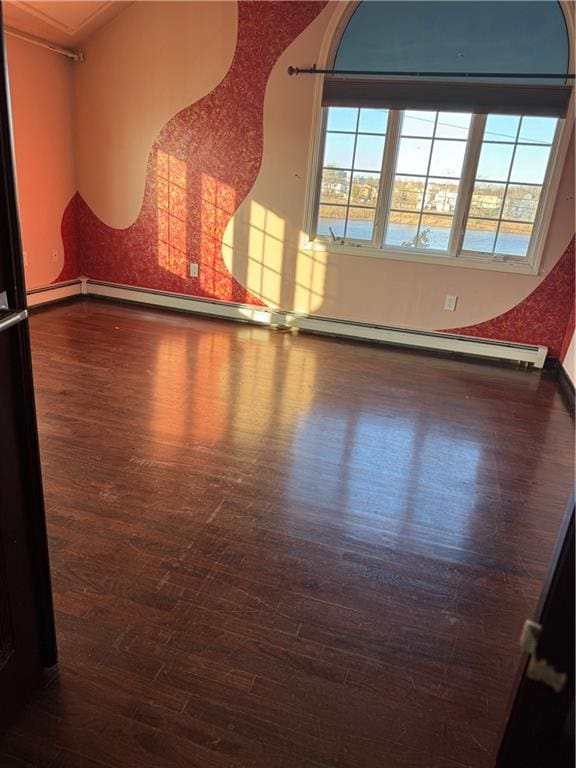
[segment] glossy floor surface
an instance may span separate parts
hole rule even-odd
[[[491,768],[518,661],[517,639],[523,622],[534,610],[572,480],[573,423],[552,378],[540,374],[216,321],[89,300],[45,310],[32,317],[33,347],[61,662],[4,741],[1,768],[322,768]]]

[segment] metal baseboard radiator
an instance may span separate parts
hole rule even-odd
[[[82,294],[84,282],[80,279],[76,279],[60,283],[52,284],[31,289],[27,291],[27,299],[28,307],[33,307],[58,301]]]
[[[367,324],[307,316],[298,320],[297,327],[313,332],[330,334],[401,346],[492,358],[527,363],[539,368],[543,368],[548,352],[548,347],[537,345],[530,345],[486,339],[432,331],[419,331],[403,328]]]
[[[83,278],[80,293],[193,313],[278,328],[292,328],[300,331],[406,347],[526,363],[538,368],[543,368],[549,349],[545,346],[513,343],[431,331],[424,331],[343,320],[220,301],[127,286]]]

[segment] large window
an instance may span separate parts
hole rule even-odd
[[[410,2],[367,0],[343,5],[328,60],[306,71],[322,79],[320,106],[306,224],[309,247],[391,258],[533,273],[538,271],[573,122],[573,51],[565,15],[573,18],[572,12],[553,0],[499,0],[495,2],[414,0]]]
[[[491,114],[485,115],[445,111],[376,109],[359,107],[328,107],[323,110],[322,148],[318,171],[311,238],[333,244],[377,249],[383,254],[414,254],[492,262],[529,263],[545,196],[548,172],[561,121],[554,117]]]

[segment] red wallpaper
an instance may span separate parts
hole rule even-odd
[[[575,283],[575,242],[574,237],[558,262],[538,287],[517,306],[497,317],[479,324],[462,328],[445,329],[446,332],[490,339],[549,346],[551,356],[559,356],[562,352],[563,343],[574,307]]]
[[[62,232],[65,249],[65,265],[57,282],[80,274],[112,282],[223,300],[262,305],[261,301],[238,283],[225,266],[221,252],[222,237],[228,222],[254,184],[261,164],[263,143],[263,107],[265,88],[272,68],[283,51],[315,18],[326,3],[298,0],[290,2],[240,2],[237,44],[232,65],[223,81],[208,95],[180,112],[166,124],[155,142],[149,158],[143,204],[137,222],[124,230],[113,229],[99,220],[79,195],[74,197],[64,215]],[[187,274],[189,262],[200,263],[199,278],[190,278]]]
[[[575,312],[573,307],[571,311],[565,332],[561,347],[559,353],[559,357],[561,361],[565,360],[571,341],[575,331],[576,322],[575,321]]]
[[[64,212],[61,227],[62,238],[64,245],[64,265],[59,275],[53,282],[62,282],[73,279],[81,275],[85,275],[84,266],[80,261],[79,246],[78,207],[82,199],[77,193],[71,200]]]

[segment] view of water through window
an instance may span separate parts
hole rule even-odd
[[[474,167],[473,187],[467,186],[462,250],[471,252],[526,257],[529,247],[557,125],[556,118],[506,115],[487,115],[480,144],[476,144],[475,161],[468,151],[473,114],[410,110],[399,114],[399,128],[391,150],[394,158],[393,170],[383,177],[383,167],[391,112],[384,109],[332,107],[328,110],[316,234],[337,241],[358,241],[378,247],[437,250],[448,252],[454,221],[462,222],[461,182],[466,164]],[[380,210],[378,203],[382,194],[387,194],[387,210]],[[383,235],[377,243],[378,224]]]
[[[509,232],[500,232],[500,241],[502,249],[507,253],[520,256],[526,253],[530,238],[529,234],[525,234]],[[390,222],[388,226],[388,240],[399,245],[415,247],[414,228],[409,224]],[[422,231],[427,237],[427,241],[421,242],[418,247],[446,250],[450,232],[450,227],[427,227]],[[472,251],[486,252],[491,250],[494,237],[493,233],[480,230],[468,230],[466,236],[467,248]],[[338,218],[323,217],[318,220],[318,233],[331,238],[330,227],[336,239],[342,239],[344,235],[345,218]],[[372,222],[364,220],[352,220],[348,219],[347,238],[357,240],[371,240],[372,234]]]

